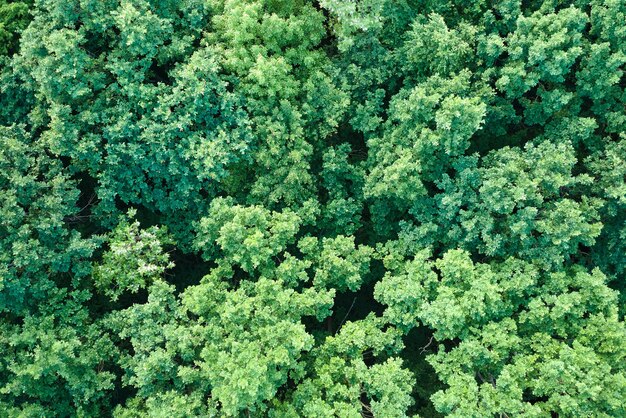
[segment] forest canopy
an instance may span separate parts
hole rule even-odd
[[[0,417],[268,417],[272,418],[519,417],[626,417],[626,0],[0,0]]]

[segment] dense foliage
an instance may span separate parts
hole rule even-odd
[[[318,0],[0,0],[0,417],[404,417],[626,417],[626,0]]]

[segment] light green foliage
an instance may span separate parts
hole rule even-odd
[[[315,186],[311,168],[313,144],[326,138],[338,124],[347,100],[346,95],[334,86],[331,78],[335,70],[327,57],[315,48],[324,36],[323,14],[307,2],[261,1],[248,2],[226,1],[219,5],[219,13],[212,18],[216,29],[209,34],[209,41],[222,61],[226,71],[231,73],[235,91],[246,97],[246,108],[250,115],[256,149],[247,179],[237,183],[249,193],[244,198],[250,203],[264,203],[270,208],[283,204],[296,209],[313,196],[312,192]]]
[[[450,80],[435,76],[411,89],[403,90],[391,100],[389,112],[390,116],[386,123],[383,135],[369,140],[370,158],[368,162],[372,168],[365,185],[365,193],[367,197],[389,199],[391,204],[403,209],[419,198],[428,194],[424,182],[430,182],[440,177],[450,165],[453,158],[462,155],[469,146],[469,139],[480,128],[485,112],[485,106],[480,98],[470,97],[469,73],[463,72]]]
[[[518,98],[541,82],[550,83],[560,83],[564,81],[564,77],[582,52],[581,42],[582,38],[582,32],[588,22],[588,17],[581,11],[573,7],[569,7],[555,13],[543,13],[538,11],[527,17],[522,15],[517,19],[515,31],[508,36],[506,40],[508,57],[506,64],[502,67],[499,77],[496,82],[496,88],[506,94],[508,98]]]
[[[370,316],[363,320],[345,323],[337,335],[329,337],[309,355],[313,370],[299,385],[289,402],[280,405],[272,416],[284,416],[359,417],[363,414],[378,416],[405,416],[406,409],[412,403],[410,392],[412,384],[410,374],[401,367],[402,362],[396,357],[388,357],[401,347],[397,334],[394,330],[380,331],[380,318]],[[387,359],[370,367],[366,364],[373,358]]]
[[[394,274],[388,272],[382,280],[376,284],[374,296],[381,303],[387,305],[383,317],[402,331],[407,332],[416,326],[418,319],[416,307],[418,306],[426,291],[425,287],[426,283],[434,283],[437,279],[436,275],[431,269],[430,263],[426,262],[429,253],[422,253],[416,255],[414,260],[409,261],[401,268],[394,269]]]
[[[471,26],[466,24],[460,25],[458,29],[450,29],[441,15],[433,14],[425,18],[417,18],[413,23],[404,46],[406,61],[406,71],[414,77],[416,71],[418,76],[439,75],[444,77],[453,75],[468,67],[474,50],[475,29]]]
[[[0,417],[411,417],[626,417],[626,282],[626,3],[622,0],[25,0],[0,3]]]
[[[210,396],[220,405],[222,414],[237,417],[240,411],[259,412],[267,408],[264,402],[271,400],[280,386],[286,383],[287,379],[302,374],[302,365],[297,362],[302,353],[311,350],[314,341],[300,322],[301,316],[312,316],[322,319],[328,315],[333,292],[318,292],[311,289],[299,293],[283,287],[282,282],[263,278],[257,281],[242,281],[237,289],[229,289],[218,269],[205,278],[200,285],[188,288],[182,297],[182,305],[174,297],[172,288],[159,280],[150,289],[148,304],[135,306],[112,316],[113,327],[121,338],[129,338],[135,355],[126,355],[124,362],[129,372],[127,383],[138,388],[138,402],[148,404],[153,397],[179,397],[191,390]],[[170,389],[177,389],[177,394],[167,394]]]
[[[354,34],[360,32],[377,31],[381,29],[384,24],[384,20],[382,10],[385,5],[386,1],[375,1],[371,0],[361,1],[349,0],[351,1],[321,0],[320,5],[330,12],[333,16],[334,30],[339,39],[338,48],[343,51],[349,50],[355,43]]]
[[[119,418],[137,418],[141,417],[162,418],[166,418],[174,416],[179,416],[199,418],[202,417],[215,417],[219,416],[214,405],[206,406],[211,401],[203,399],[199,392],[195,392],[190,395],[181,394],[173,391],[162,393],[158,393],[147,399],[143,400],[136,398],[131,398],[127,403],[126,407],[120,407],[116,408],[113,415]]]
[[[13,324],[4,316],[0,322],[0,351],[2,355],[0,362],[0,408],[10,416],[98,416],[109,409],[106,400],[114,386],[115,374],[109,367],[116,357],[116,350],[111,341],[103,334],[100,324],[91,322],[88,311],[81,305],[89,299],[84,292],[73,292],[69,294],[61,290],[48,293],[48,306],[44,306],[40,311],[26,317],[22,324]]]
[[[310,260],[315,267],[313,282],[315,287],[328,288],[334,288],[344,292],[347,288],[353,291],[358,290],[363,281],[363,276],[367,273],[372,249],[366,246],[355,246],[353,237],[338,236],[334,238],[324,238],[320,244],[314,237],[306,237],[297,244],[305,256],[305,260]]]
[[[431,200],[418,201],[411,211],[421,225],[415,227],[416,233],[430,245],[437,243],[448,243],[447,248],[458,246],[490,256],[504,258],[513,255],[549,268],[563,263],[566,257],[577,252],[579,244],[590,246],[594,244],[602,226],[598,221],[598,210],[602,202],[584,195],[578,202],[576,189],[591,182],[587,175],[572,176],[572,172],[576,159],[572,145],[567,143],[555,144],[547,141],[536,145],[530,143],[522,150],[515,148],[504,148],[494,151],[483,158],[481,167],[476,166],[477,160],[471,157],[457,164],[458,174],[453,181],[447,174],[437,186],[443,191]],[[439,219],[436,223],[428,220]]]
[[[204,252],[204,257],[208,259],[215,259],[220,254],[219,259],[228,264],[240,266],[245,272],[250,273],[257,270],[263,274],[275,265],[274,258],[284,251],[289,243],[293,242],[295,235],[298,231],[301,220],[296,214],[288,210],[280,213],[270,211],[260,206],[254,206],[246,207],[232,204],[229,200],[217,198],[212,203],[207,216],[200,220],[195,246]]]
[[[332,292],[317,292],[311,289],[299,293],[289,289],[283,289],[280,281],[262,279],[255,283],[245,282],[235,291],[225,292],[211,300],[223,300],[220,306],[206,307],[204,294],[214,294],[216,285],[209,280],[197,289],[190,292],[186,304],[189,310],[200,317],[200,324],[205,326],[202,332],[207,342],[201,352],[200,375],[208,379],[215,399],[221,403],[223,412],[228,415],[236,415],[241,410],[255,411],[265,409],[262,402],[273,399],[279,387],[286,383],[288,377],[295,377],[302,373],[302,365],[297,362],[302,352],[312,350],[313,338],[307,334],[300,320],[302,316],[314,316],[321,320],[328,315],[328,310],[332,304]]]
[[[169,259],[168,254],[164,252],[163,245],[171,243],[168,238],[166,231],[156,226],[145,229],[140,229],[139,221],[132,221],[122,220],[108,238],[109,248],[102,257],[102,262],[93,269],[93,276],[96,287],[103,293],[115,301],[123,292],[128,291],[134,293],[150,284],[156,279],[160,278],[166,270],[175,267]],[[136,211],[129,211],[130,220],[136,215]]]
[[[176,364],[172,361],[176,351],[168,351],[163,347],[169,339],[174,339],[173,349],[176,348],[178,323],[183,317],[178,311],[178,302],[173,292],[173,287],[161,280],[156,280],[148,289],[149,294],[147,303],[135,305],[123,311],[115,311],[106,319],[106,323],[114,332],[115,337],[130,342],[134,355],[130,355],[122,350],[122,356],[121,363],[127,371],[122,383],[136,386],[138,390],[138,397],[144,397],[160,390],[179,389],[181,384],[180,379],[176,375]]]
[[[449,388],[434,394],[433,400],[438,410],[451,416],[490,416],[507,413],[541,416],[551,412],[569,416],[598,413],[604,416],[618,416],[624,413],[623,400],[626,376],[623,364],[626,331],[623,322],[619,322],[615,307],[616,293],[605,286],[606,277],[598,270],[589,273],[580,268],[554,273],[543,274],[527,263],[512,258],[503,263],[487,264],[473,263],[467,253],[457,250],[448,252],[431,266],[418,261],[408,263],[405,276],[385,278],[377,289],[377,298],[390,306],[386,313],[392,322],[408,323],[403,319],[410,315],[435,331],[434,337],[440,342],[460,340],[451,350],[440,344],[437,354],[428,357],[438,375]],[[395,307],[404,301],[402,311]],[[403,300],[398,301],[398,295],[403,295]]]

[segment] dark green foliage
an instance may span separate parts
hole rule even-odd
[[[89,286],[91,270],[89,260],[101,238],[95,237],[85,238],[76,230],[70,227],[73,221],[80,218],[81,210],[77,205],[80,191],[76,188],[76,182],[70,179],[60,160],[51,155],[41,141],[33,141],[21,127],[1,127],[0,134],[2,145],[0,152],[0,210],[2,214],[0,228],[1,289],[0,298],[0,312],[22,315],[37,309],[53,294]]]
[[[0,417],[404,417],[626,417],[626,32],[626,3],[622,0],[563,1],[295,0],[0,0]]]
[[[19,42],[19,37],[22,30],[26,28],[31,19],[31,9],[33,5],[33,0],[16,1],[8,0],[0,0],[0,56],[11,55],[17,51]]]

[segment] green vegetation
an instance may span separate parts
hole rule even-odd
[[[446,0],[0,0],[0,417],[379,417],[626,417],[626,2],[622,0]]]

